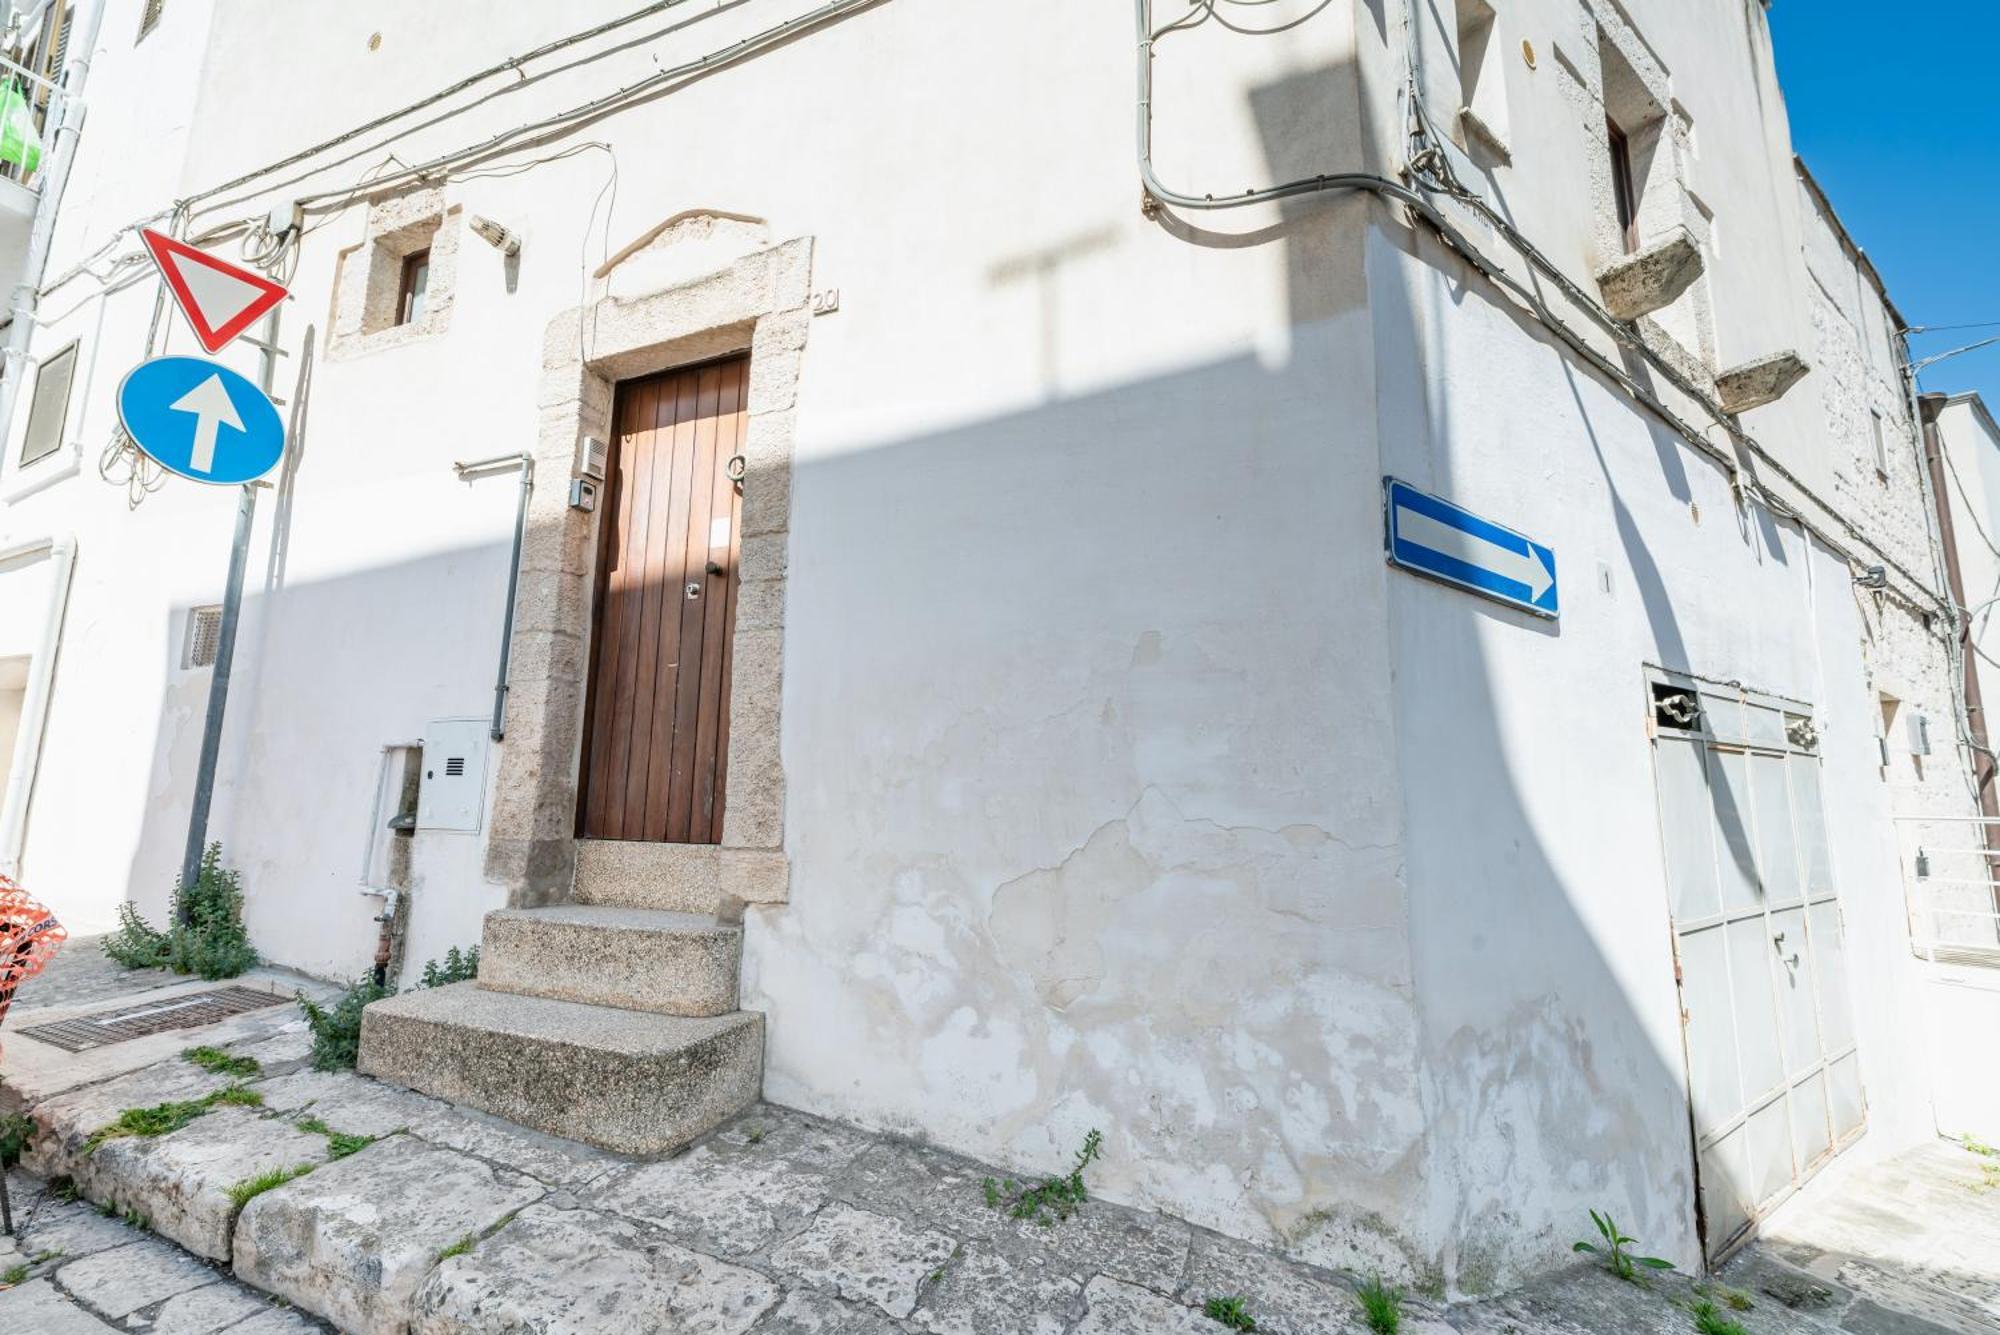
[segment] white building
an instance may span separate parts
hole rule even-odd
[[[699,1011],[709,1081],[661,1095],[655,1139],[681,1139],[749,1092],[1033,1169],[1103,1129],[1105,1190],[1321,1260],[1482,1292],[1563,1258],[1596,1206],[1681,1265],[1721,1251],[1833,1159],[1879,1156],[1935,1132],[1931,1057],[1904,1037],[1934,1001],[1907,919],[1896,814],[1974,815],[1943,577],[1891,305],[1792,152],[1760,5],[1566,0],[1446,7],[1284,0],[1252,9],[859,0],[516,6],[109,1],[31,356],[74,377],[61,399],[23,385],[0,470],[1,691],[20,691],[1,864],[83,930],[130,897],[157,919],[184,851],[237,491],[147,474],[119,437],[118,382],[142,358],[196,352],[134,239],[145,223],[287,280],[272,383],[292,437],[259,493],[210,831],[245,877],[252,934],[268,957],[332,977],[365,971],[388,908],[408,967],[488,932],[486,988],[382,1002],[363,1065],[536,1124],[625,1146],[653,1071],[623,1051],[587,1050],[584,1080],[513,1030],[530,989],[618,1003],[620,1033],[681,1033],[640,1006]],[[1384,479],[1395,478],[1554,549],[1553,618],[1385,564]],[[546,911],[572,901],[727,914],[745,900],[739,1003],[733,938],[685,921]],[[533,460],[511,637],[505,630],[523,455]],[[1881,731],[1885,697],[1927,723],[1928,755]],[[510,651],[502,740],[487,737],[503,641]],[[218,359],[256,378],[260,353],[240,342]],[[1134,107],[1157,175],[1142,189]]]

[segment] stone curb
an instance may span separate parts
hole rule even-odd
[[[988,1205],[983,1181],[1003,1174],[940,1150],[759,1104],[673,1158],[633,1159],[535,1133],[365,1076],[302,1070],[304,1036],[288,1031],[245,1040],[271,1068],[246,1082],[262,1106],[216,1108],[164,1136],[115,1140],[86,1154],[91,1134],[125,1107],[204,1096],[230,1083],[174,1058],[38,1104],[37,1163],[71,1175],[81,1195],[155,1224],[157,1237],[58,1201],[50,1218],[92,1252],[35,1268],[27,1284],[0,1294],[0,1329],[96,1333],[180,1303],[167,1330],[262,1335],[316,1328],[300,1311],[360,1335],[555,1328],[612,1333],[695,1328],[718,1335],[1014,1335],[1144,1335],[1153,1331],[1205,1335],[1227,1329],[1201,1312],[1208,1298],[1239,1296],[1265,1335],[1358,1335],[1365,1331],[1351,1278],[1171,1218],[1092,1200],[1060,1224],[1019,1221]],[[1413,1299],[1403,1304],[1402,1335],[1686,1331],[1689,1280],[1673,1274],[1642,1290],[1586,1265],[1561,1272],[1513,1296],[1439,1309]],[[1749,1335],[1944,1328],[1867,1324],[1868,1306],[1840,1285],[1811,1280],[1827,1301],[1812,1312],[1767,1299],[1743,1319]],[[1743,1282],[1789,1293],[1806,1273],[1765,1254]],[[311,1170],[249,1197],[229,1191],[267,1168]],[[341,1156],[330,1133],[373,1140]]]

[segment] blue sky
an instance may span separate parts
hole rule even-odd
[[[1903,316],[1914,326],[1993,322],[1994,328],[1947,330],[1915,336],[1912,346],[1919,358],[2000,334],[2000,34],[2000,5],[1987,0],[1926,0],[1889,6],[1855,0],[1773,0],[1770,22],[1796,150],[1825,189],[1851,235],[1873,260]],[[1929,391],[1977,390],[2000,412],[2000,345],[1941,363],[1923,373],[1922,384]]]

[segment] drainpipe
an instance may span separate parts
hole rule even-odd
[[[1957,548],[1938,417],[1947,401],[1944,395],[1925,394],[1918,398],[1924,453],[1948,590],[1955,610],[1953,631],[1958,641],[1966,724],[1973,750],[1973,770],[1981,814],[1989,820],[1984,829],[1989,881],[2000,879],[1993,874],[2000,866],[2000,789],[1996,789],[1996,763],[1984,712],[1976,655],[1972,644],[1973,630]],[[1989,887],[1995,911],[2000,913],[2000,885]]]
[[[503,741],[505,708],[509,687],[511,647],[526,523],[533,486],[534,459],[524,452],[473,461],[456,462],[453,466],[461,480],[513,466],[520,468],[520,480],[500,649],[489,734],[493,741]]]
[[[0,549],[0,563],[45,552],[52,564],[48,606],[40,638],[32,656],[17,737],[4,791],[0,799],[0,875],[17,878],[25,839],[27,815],[39,758],[65,616],[76,549],[75,539],[68,535],[26,542]]]
[[[4,350],[0,350],[0,446],[8,439],[36,321],[40,291],[54,237],[57,217],[86,109],[83,94],[106,0],[85,0],[89,5],[78,37],[68,45],[69,58],[59,83],[60,115],[47,168],[42,181],[21,276],[11,296],[9,327]]]

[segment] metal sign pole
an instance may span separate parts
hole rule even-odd
[[[191,906],[184,892],[195,885],[207,843],[208,823],[233,661],[248,551],[254,524],[257,483],[241,486],[214,665],[181,875],[183,891],[182,922],[187,922]],[[273,306],[265,320],[260,347],[259,387],[268,395],[274,379],[280,306]]]

